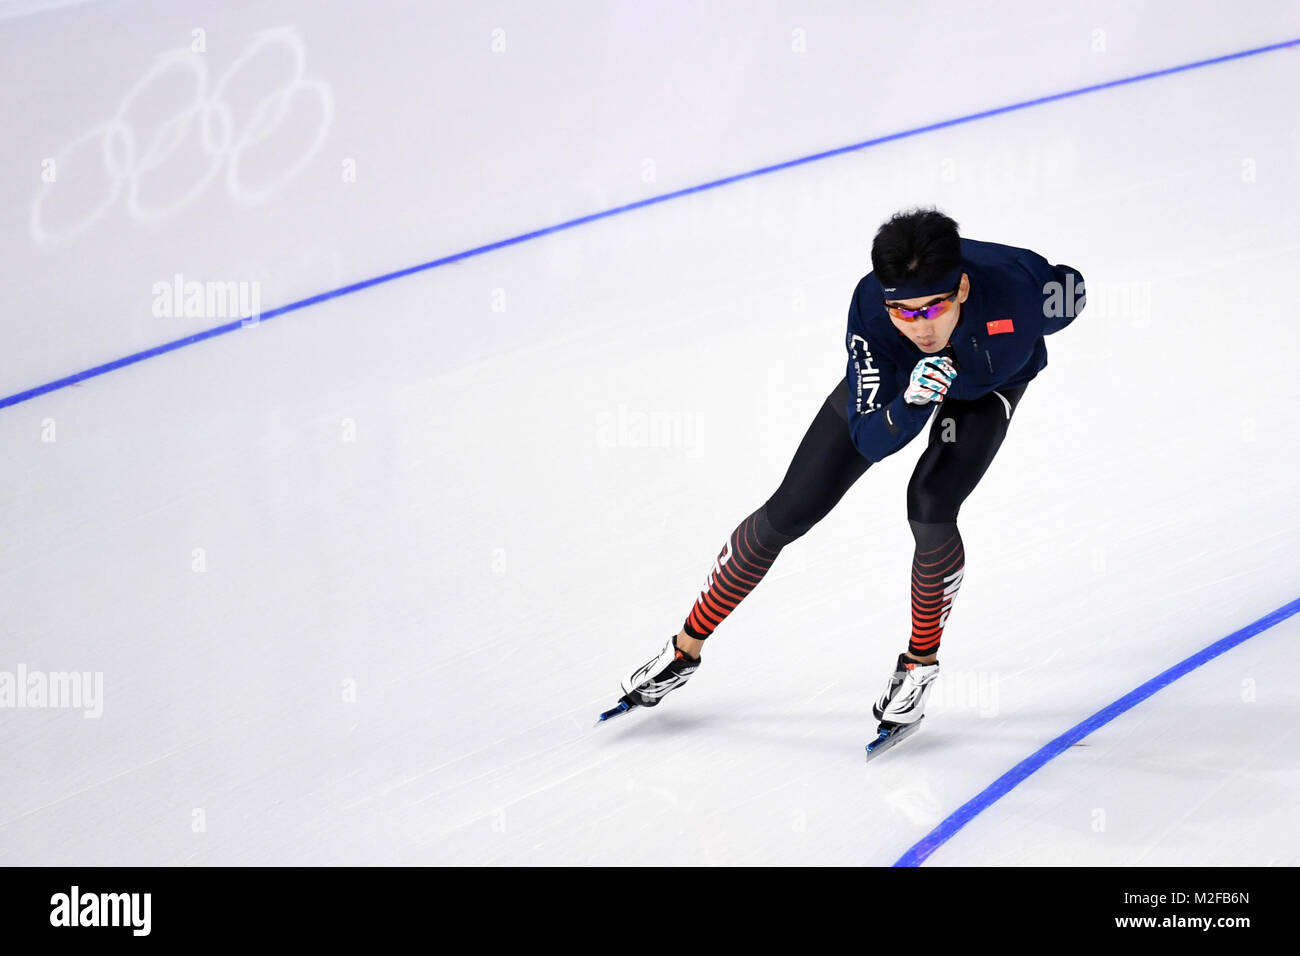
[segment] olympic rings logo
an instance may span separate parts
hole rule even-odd
[[[56,171],[79,151],[95,150],[111,182],[106,196],[72,224],[52,228],[46,223],[45,203],[55,184],[44,182],[32,201],[29,223],[32,238],[42,246],[56,245],[82,235],[107,214],[124,193],[127,211],[135,222],[154,224],[164,221],[195,201],[224,168],[225,191],[240,205],[265,203],[308,165],[321,148],[334,118],[333,90],[325,81],[305,76],[305,49],[294,27],[283,27],[261,32],[210,86],[205,57],[183,49],[164,54],[126,94],[113,117],[95,126],[59,149],[53,157]],[[317,102],[321,116],[308,147],[269,180],[261,183],[246,183],[240,174],[243,151],[267,140],[282,125],[300,98]],[[236,131],[232,108],[224,95],[257,54],[279,50],[288,56],[291,69],[288,83],[257,100],[243,126]],[[197,179],[177,198],[150,206],[142,197],[141,181],[164,165],[195,134],[206,162]],[[193,87],[193,103],[161,121],[146,140],[128,120],[133,106],[155,85],[178,74]]]

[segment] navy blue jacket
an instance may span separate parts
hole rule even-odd
[[[1048,364],[1044,336],[1068,326],[1084,303],[1083,277],[1075,268],[1052,264],[1032,250],[962,238],[962,267],[970,279],[969,294],[947,347],[937,354],[951,357],[958,371],[945,399],[971,400],[999,389],[1025,385]],[[913,368],[925,354],[894,326],[883,305],[885,297],[880,283],[871,272],[858,282],[849,310],[847,335],[848,426],[854,444],[865,457],[876,462],[901,449],[923,429],[937,402],[914,407],[902,399]]]

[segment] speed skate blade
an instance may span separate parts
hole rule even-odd
[[[616,706],[600,714],[600,715],[594,726],[599,726],[605,722],[628,713],[638,705],[632,703],[626,696],[620,700]]]
[[[887,728],[882,724],[878,732],[878,737],[866,745],[866,757],[868,761],[888,750],[917,730],[924,718],[923,717],[911,724]]]

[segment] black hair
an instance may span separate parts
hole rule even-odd
[[[875,276],[885,288],[937,281],[958,267],[961,261],[961,248],[957,222],[935,209],[917,208],[896,213],[878,229],[872,245],[871,258]]]

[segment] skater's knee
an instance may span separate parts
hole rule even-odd
[[[932,551],[944,545],[959,533],[956,521],[928,522],[922,522],[909,518],[909,523],[918,550],[922,552]]]
[[[801,509],[778,493],[768,500],[756,513],[756,532],[762,544],[771,550],[778,550],[806,533],[822,516],[808,514],[805,509]]]
[[[908,489],[907,502],[907,514],[910,522],[932,525],[956,522],[961,502],[951,495],[941,493],[921,483],[914,482]]]

